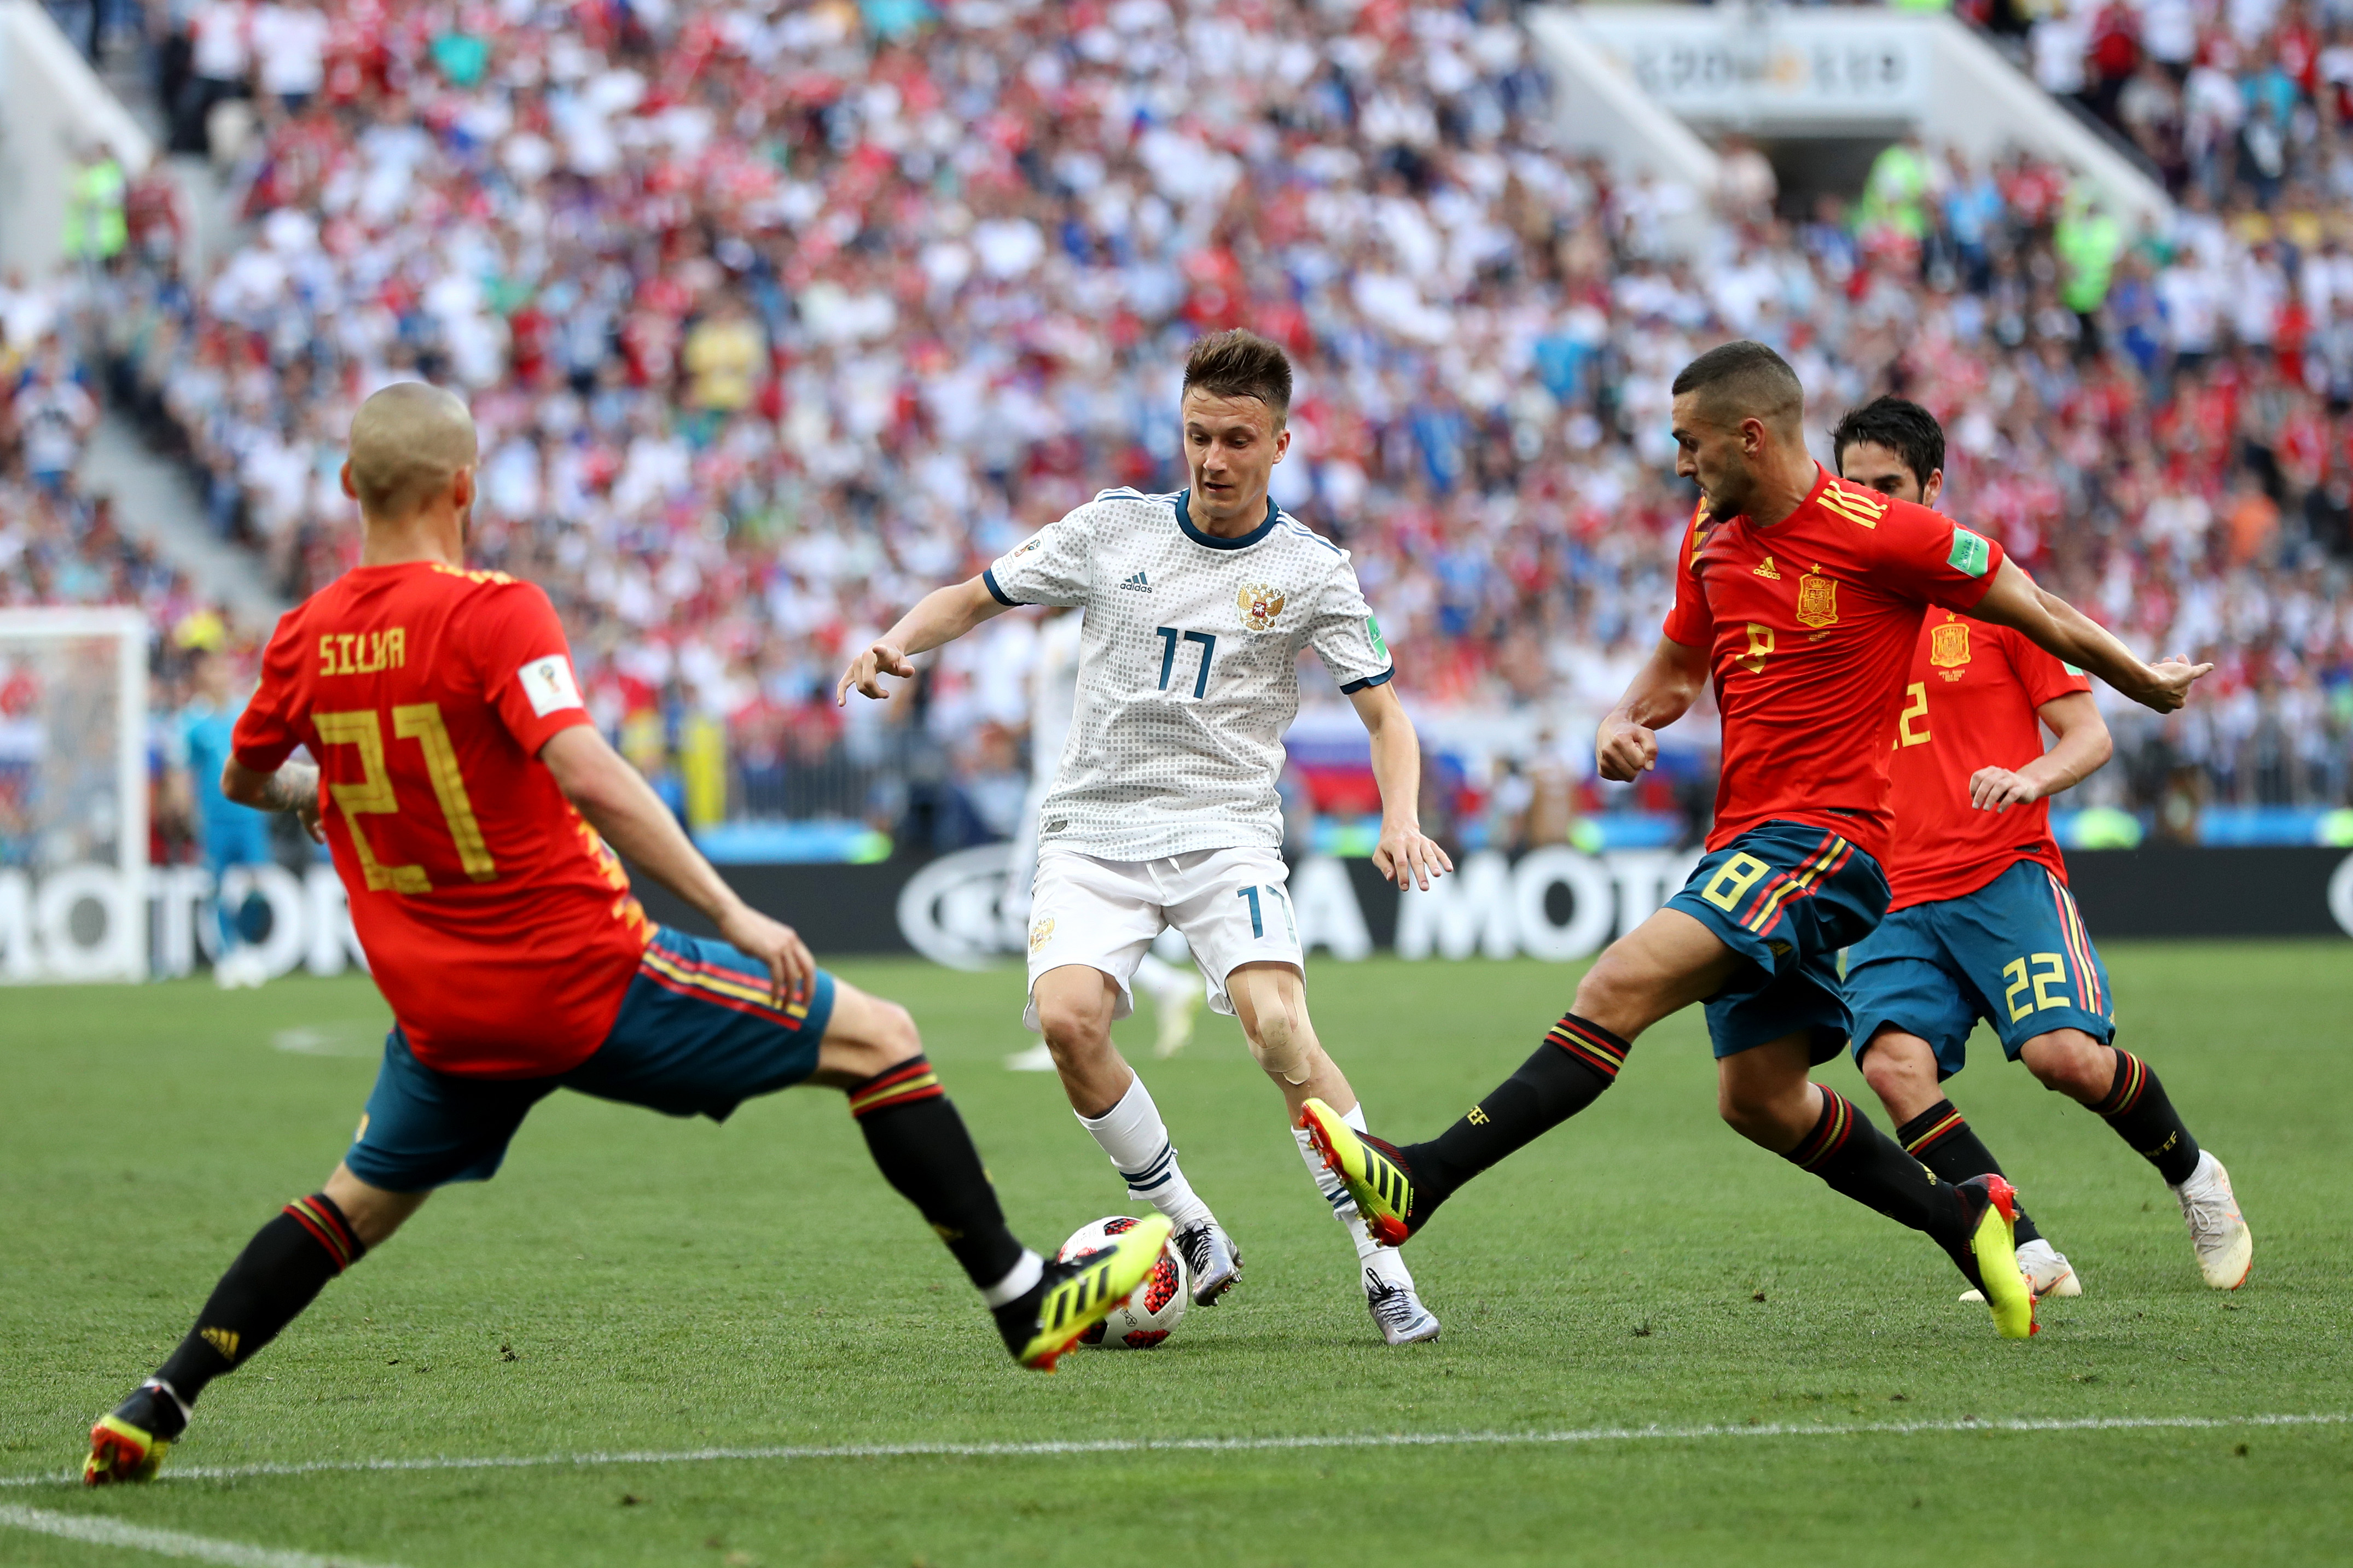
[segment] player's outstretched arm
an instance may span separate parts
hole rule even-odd
[[[1690,647],[1662,637],[1616,706],[1602,721],[1597,734],[1597,766],[1604,779],[1629,783],[1655,767],[1658,749],[1654,731],[1680,719],[1698,698],[1707,680],[1707,651],[1703,647]]]
[[[2015,629],[2051,654],[2099,678],[2130,699],[2158,712],[2172,712],[2185,705],[2191,683],[2213,668],[2211,663],[2192,665],[2182,656],[2173,656],[2155,665],[2145,664],[2116,637],[2063,599],[2040,587],[2023,569],[2005,557],[1984,597],[1968,612],[1972,617]]]
[[[1379,839],[1372,858],[1377,868],[1403,890],[1410,884],[1427,891],[1433,879],[1454,868],[1444,850],[1421,832],[1418,821],[1420,742],[1391,684],[1386,682],[1352,692],[1349,697],[1368,732],[1373,770],[1383,805],[1383,819]]]
[[[584,722],[561,730],[539,752],[564,794],[616,851],[711,920],[727,942],[769,966],[776,1005],[807,1002],[814,978],[816,961],[794,930],[751,909],[721,878],[692,844],[670,811],[635,767],[616,752],[593,726]]]
[[[2057,739],[2049,752],[2014,771],[1991,765],[1978,769],[1969,781],[1973,806],[2000,812],[2013,805],[2027,805],[2071,788],[2105,764],[2113,753],[2113,741],[2090,693],[2078,691],[2058,697],[2038,707],[2038,715]]]
[[[887,699],[889,694],[880,682],[881,675],[912,678],[915,672],[910,657],[949,643],[1012,606],[999,600],[979,576],[965,582],[939,588],[923,598],[882,636],[853,659],[837,687],[837,706],[843,706],[851,688],[871,699]]]
[[[313,843],[326,843],[321,818],[321,793],[318,768],[309,764],[288,763],[271,773],[258,772],[232,757],[224,767],[221,788],[226,799],[260,811],[292,813]]]

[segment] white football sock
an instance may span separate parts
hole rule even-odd
[[[1293,1128],[1293,1135],[1303,1159],[1317,1186],[1350,1237],[1361,1265],[1388,1283],[1410,1288],[1412,1281],[1401,1254],[1397,1249],[1381,1247],[1372,1237],[1356,1205],[1338,1178],[1327,1168],[1304,1129]],[[1361,1103],[1342,1115],[1343,1121],[1358,1132],[1367,1131]]]
[[[1212,1216],[1208,1206],[1198,1198],[1181,1172],[1166,1130],[1152,1098],[1138,1076],[1120,1101],[1100,1118],[1077,1117],[1127,1184],[1129,1197],[1153,1204],[1179,1230]]]
[[[982,1290],[985,1304],[991,1308],[999,1307],[1020,1297],[1039,1282],[1043,1271],[1043,1261],[1036,1252],[1024,1248],[1021,1258],[1002,1279]]]

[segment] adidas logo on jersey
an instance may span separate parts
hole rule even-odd
[[[1147,593],[1152,591],[1145,571],[1140,570],[1130,577],[1123,581],[1120,585],[1123,589]]]
[[[1777,580],[1780,578],[1780,574],[1775,565],[1771,555],[1767,553],[1754,570],[1754,574],[1763,577]]]

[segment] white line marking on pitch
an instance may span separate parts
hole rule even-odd
[[[1549,1431],[1301,1435],[1293,1436],[1083,1439],[1011,1443],[924,1443],[716,1447],[691,1450],[269,1462],[213,1467],[191,1466],[164,1472],[163,1479],[209,1479],[341,1473],[563,1468],[727,1461],[786,1461],[908,1458],[1020,1458],[1095,1454],[1225,1452],[1441,1447],[1553,1446],[1628,1441],[1999,1433],[2018,1434],[2327,1426],[2353,1424],[2353,1414],[2316,1413],[2246,1415],[1977,1419],[1841,1425],[1760,1423],[1599,1427]],[[77,1478],[52,1474],[0,1478],[0,1487],[62,1484]]]
[[[0,1505],[0,1524],[95,1545],[117,1547],[170,1557],[227,1564],[234,1568],[372,1568],[357,1560],[263,1547],[177,1531],[133,1525],[109,1518],[68,1514],[14,1505]]]

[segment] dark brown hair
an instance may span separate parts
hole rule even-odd
[[[1941,426],[1929,412],[1915,403],[1891,395],[1883,395],[1862,406],[1846,413],[1833,431],[1831,440],[1835,462],[1843,478],[1843,457],[1849,446],[1868,442],[1883,446],[1913,470],[1914,479],[1925,488],[1927,479],[1942,468],[1946,442]]]
[[[1218,398],[1256,398],[1268,405],[1279,425],[1285,421],[1293,382],[1290,363],[1281,346],[1247,330],[1233,329],[1204,336],[1193,345],[1185,365],[1184,391],[1200,390]]]
[[[1803,390],[1795,373],[1779,354],[1763,343],[1738,340],[1713,348],[1688,363],[1671,384],[1673,396],[1700,392],[1710,417],[1731,425],[1751,417],[1787,426],[1796,426],[1803,418]]]

